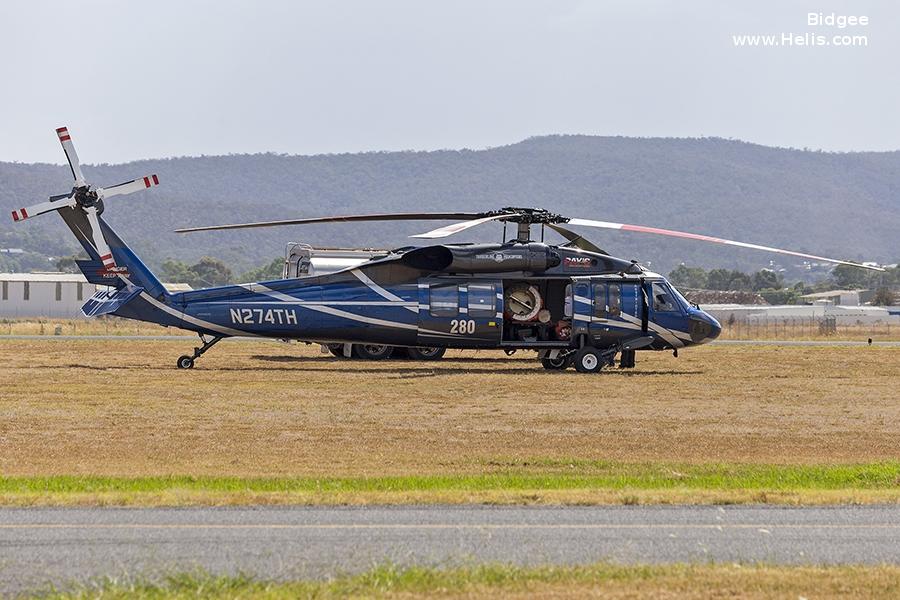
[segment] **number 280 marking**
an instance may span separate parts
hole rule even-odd
[[[450,321],[450,333],[467,334],[475,334],[476,324],[475,320],[460,320],[454,319]]]

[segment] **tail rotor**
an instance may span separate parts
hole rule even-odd
[[[105,239],[100,226],[99,217],[103,210],[103,200],[119,195],[129,194],[159,185],[158,175],[153,174],[105,188],[91,186],[85,180],[73,141],[66,127],[56,129],[59,140],[66,155],[74,180],[74,185],[70,193],[50,197],[46,202],[12,211],[13,222],[17,222],[49,212],[63,209],[82,210],[91,228],[90,238],[106,272],[115,273],[120,270]]]

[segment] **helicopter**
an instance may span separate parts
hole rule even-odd
[[[108,199],[159,185],[156,173],[102,189],[86,183],[68,128],[56,129],[75,181],[72,190],[36,205],[12,212],[16,223],[49,212],[58,212],[90,258],[75,261],[88,281],[109,288],[96,293],[81,309],[86,316],[113,315],[197,332],[201,345],[176,360],[178,369],[192,369],[199,358],[224,338],[241,336],[356,345],[364,358],[384,358],[384,348],[405,347],[413,358],[439,358],[445,348],[521,350],[535,351],[544,369],[595,373],[618,362],[620,368],[634,368],[636,351],[672,351],[712,342],[722,330],[715,318],[687,300],[668,280],[635,261],[614,257],[568,227],[577,226],[663,235],[728,245],[877,270],[876,266],[686,232],[565,216],[538,208],[509,207],[483,212],[423,212],[330,216],[183,228],[178,233],[311,224],[412,220],[449,220],[455,222],[411,237],[428,240],[440,239],[491,222],[515,225],[515,237],[500,243],[451,243],[397,248],[332,273],[171,293],[101,216]],[[533,227],[549,228],[567,240],[560,245],[531,239]]]

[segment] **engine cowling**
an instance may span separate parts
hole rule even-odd
[[[405,265],[431,272],[493,273],[498,272],[542,272],[560,264],[561,258],[557,252],[545,244],[533,242],[528,244],[500,245],[487,244],[466,246],[432,246],[416,249],[406,253],[401,260]]]

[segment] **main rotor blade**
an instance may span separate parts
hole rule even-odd
[[[222,225],[195,227],[175,229],[175,232],[184,233],[203,231],[223,230],[309,224],[335,222],[354,222],[377,221],[408,220],[446,220],[464,218],[473,218],[482,217],[484,213],[382,213],[380,214],[356,215],[320,217],[256,222]]]
[[[38,215],[65,207],[74,207],[76,204],[75,196],[63,195],[51,197],[48,201],[37,204],[33,206],[12,211],[12,219],[16,222],[37,216]]]
[[[606,255],[610,254],[609,253],[600,248],[579,234],[556,224],[548,223],[547,226],[566,238],[570,242],[572,246],[588,251]]]
[[[118,195],[128,194],[159,185],[158,175],[154,174],[126,182],[125,182],[106,188],[97,188],[98,195],[105,199]]]
[[[85,180],[81,170],[79,159],[75,149],[74,144],[66,127],[59,127],[56,131],[61,144],[66,156],[75,181],[75,187],[81,187],[85,184]]]
[[[100,226],[96,206],[90,206],[83,209],[86,215],[92,231],[92,238],[96,250],[105,269],[108,270],[116,266],[114,259],[102,233]]]
[[[504,213],[455,223],[420,234],[409,236],[415,238],[421,238],[430,239],[446,237],[460,232],[475,226],[492,221],[505,219],[510,217],[510,213]]]
[[[583,226],[635,232],[648,233],[722,244],[800,257],[818,261],[822,261],[853,266],[876,271],[884,271],[884,269],[855,262],[829,258],[800,252],[714,237],[705,235],[651,227],[592,220],[588,219],[573,218],[568,221],[567,225]]]

